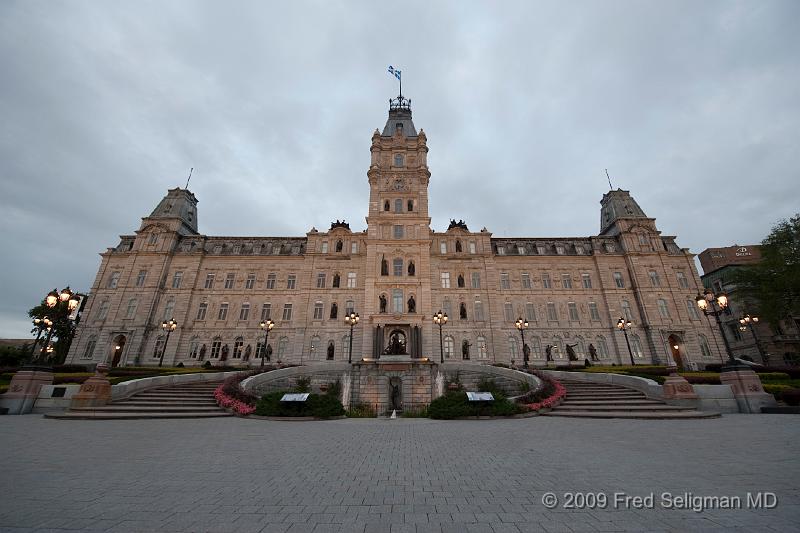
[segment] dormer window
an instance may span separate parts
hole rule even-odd
[[[402,122],[398,122],[395,126],[397,135],[398,134],[402,134],[403,132],[403,124]]]
[[[157,243],[158,235],[155,233],[151,233],[149,236],[148,244],[150,245],[154,245]]]
[[[395,154],[394,157],[394,166],[399,167],[405,166],[404,165],[404,158],[402,154]],[[401,124],[401,128],[402,130],[402,126]]]

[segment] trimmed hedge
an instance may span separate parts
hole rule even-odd
[[[261,416],[288,417],[307,417],[328,418],[345,415],[345,410],[338,398],[334,395],[328,394],[310,394],[306,402],[280,402],[283,395],[291,391],[277,391],[265,395],[257,402],[255,414]]]
[[[484,405],[477,405],[479,402],[470,402],[467,398],[466,392],[462,390],[448,392],[444,395],[432,401],[428,408],[428,415],[434,419],[450,419],[473,416],[509,416],[525,412],[524,408],[508,400],[501,394],[495,395],[495,400]]]

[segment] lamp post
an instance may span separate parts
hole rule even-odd
[[[353,329],[355,325],[359,322],[359,317],[358,313],[352,312],[345,317],[345,322],[350,326],[349,347],[348,359],[348,363],[352,363],[352,355],[353,333]]]
[[[760,356],[764,364],[769,363],[760,343],[754,326],[759,322],[759,318],[757,316],[753,316],[746,314],[739,319],[740,324],[740,330],[743,331],[749,327]]]
[[[55,311],[58,304],[66,304],[68,313],[74,311],[78,306],[80,302],[79,296],[67,287],[59,292],[56,288],[49,292],[45,298],[45,305],[50,309]],[[53,334],[54,322],[46,316],[41,319],[35,319],[34,324],[41,328],[37,337],[37,343],[42,331],[40,323],[45,326],[48,333],[45,341],[41,349],[39,357],[40,362],[45,362],[55,350],[49,345]]]
[[[617,323],[617,328],[624,333],[624,335],[629,354],[631,365],[635,367],[635,362],[632,353],[627,331],[631,329],[632,326],[632,322],[621,317]]]
[[[443,365],[444,362],[443,353],[443,342],[442,329],[443,325],[447,323],[448,319],[448,315],[440,310],[433,317],[433,322],[439,327],[440,337],[440,361]]]
[[[723,291],[715,295],[711,289],[706,288],[703,294],[698,294],[695,299],[698,306],[706,316],[714,316],[721,334],[728,357],[728,362],[720,370],[721,372],[730,371],[735,371],[741,369],[743,365],[738,364],[735,360],[725,333],[720,316],[728,306],[728,297]]]
[[[161,326],[163,330],[167,332],[166,340],[162,349],[161,354],[159,360],[159,367],[161,367],[163,363],[163,360],[171,332],[175,330],[178,326],[177,322],[172,318],[167,321],[162,322]]]
[[[265,337],[264,344],[262,349],[261,358],[261,362],[260,366],[263,368],[268,345],[268,339],[270,331],[274,328],[275,324],[270,318],[265,321],[261,321],[259,325],[261,329],[265,331]]]
[[[529,324],[527,320],[523,320],[520,316],[515,323],[515,327],[518,329],[521,335],[522,342],[523,358],[523,364],[524,368],[528,369],[528,352],[526,348],[525,340],[524,335],[524,331],[528,326]]]

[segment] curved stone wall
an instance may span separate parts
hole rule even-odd
[[[342,380],[344,375],[350,371],[351,364],[344,362],[321,362],[306,366],[297,366],[278,369],[253,376],[241,382],[241,387],[246,391],[260,396],[274,391],[291,389],[295,387],[299,378],[311,378],[311,391],[318,392],[327,385]]]

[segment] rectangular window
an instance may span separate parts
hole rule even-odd
[[[660,279],[657,271],[652,270],[650,271],[649,272],[649,276],[651,283],[652,287],[660,287]]]
[[[401,225],[394,225],[393,228],[393,235],[395,239],[399,239],[403,238],[403,226]]]
[[[396,313],[402,313],[404,310],[403,293],[402,289],[393,289],[392,292],[393,311]]]
[[[403,259],[399,258],[397,258],[393,260],[393,275],[396,276],[402,276],[403,274]]]
[[[354,272],[348,272],[347,277],[347,288],[356,288],[356,273]]]
[[[546,251],[544,245],[538,245],[536,246],[537,254],[540,255],[544,255]]]
[[[266,289],[275,289],[276,287],[276,273],[269,273],[267,278],[266,285]]]
[[[154,233],[151,233],[149,236],[148,244],[152,245],[156,244],[158,239],[158,235]]]
[[[504,304],[504,316],[505,320],[509,322],[513,322],[515,320],[513,314],[513,307],[511,303],[507,302],[505,303]]]
[[[695,300],[687,300],[687,306],[689,317],[694,320],[695,320],[699,319],[699,315]]]
[[[600,320],[600,316],[597,305],[595,302],[589,302],[588,307],[589,305],[590,318],[594,321],[598,321]]]
[[[542,273],[542,287],[546,289],[550,289],[552,285],[551,284],[551,279],[549,274],[548,273],[544,273],[543,275]]]
[[[196,320],[205,320],[208,307],[208,304],[205,302],[201,303],[200,304],[198,310],[197,317],[196,315]]]
[[[441,241],[440,244],[440,253],[442,254],[446,254],[447,252],[447,245],[446,241]]]
[[[316,287],[319,288],[325,288],[326,284],[326,273],[319,273],[317,274],[317,278]]]
[[[583,288],[587,289],[591,289],[592,287],[591,275],[587,273],[583,273],[582,276],[582,282]]]
[[[289,274],[287,278],[287,289],[295,289],[296,287],[296,275],[294,274]]]
[[[569,302],[568,305],[569,319],[572,321],[578,321],[579,317],[576,303],[574,302]]]
[[[535,307],[534,304],[529,302],[525,304],[525,308],[526,320],[531,321],[535,321],[536,319]]]
[[[246,289],[254,289],[256,279],[256,275],[251,273],[247,275],[245,286]]]
[[[548,302],[547,305],[547,310],[548,320],[551,321],[557,321],[558,317],[556,307],[554,302]]]
[[[218,320],[226,320],[229,304],[227,303],[222,303],[220,306],[218,313]]]
[[[292,303],[286,303],[283,308],[282,320],[285,321],[291,321],[292,317]]]
[[[325,254],[328,253],[328,243],[329,242],[325,241],[321,243],[321,253]]]
[[[355,241],[354,240],[351,244],[351,254],[357,254],[358,252],[358,243]]]
[[[556,253],[559,255],[564,255],[565,251],[565,249],[563,245],[556,245],[555,250],[556,248]]]
[[[568,274],[563,274],[562,277],[562,287],[565,289],[572,289],[572,285],[571,276]]]
[[[133,298],[129,300],[127,309],[126,316],[127,319],[131,319],[135,317],[137,306],[137,299]]]
[[[248,303],[243,303],[241,307],[240,312],[239,320],[242,321],[247,321],[249,318],[250,304]]]
[[[204,288],[207,289],[213,289],[213,286],[215,278],[215,274],[213,273],[208,273],[205,280]]]
[[[475,254],[476,252],[476,243],[474,242],[469,242],[469,253],[471,254]]]
[[[450,288],[450,273],[448,272],[442,272],[440,275],[442,288]]]
[[[271,318],[271,303],[264,303],[262,304],[261,313],[261,321],[265,321]]]
[[[108,300],[104,300],[100,305],[97,314],[97,319],[100,320],[104,320],[107,316],[109,305],[109,304]]]
[[[498,245],[497,246],[497,251],[498,255],[504,255],[506,254],[506,250],[504,245],[500,244]]]
[[[584,247],[581,245],[577,245],[576,244],[575,249],[577,255],[584,255]]]
[[[621,304],[622,306],[622,310],[624,318],[628,321],[632,321],[633,319],[631,308],[629,302],[625,300],[623,300]]]
[[[233,273],[228,273],[226,276],[224,284],[224,288],[227,289],[233,289],[234,287],[235,274]]]
[[[317,301],[314,306],[313,317],[314,320],[322,320],[323,318],[323,302],[319,301]]]
[[[397,213],[402,213],[403,211],[403,203],[402,199],[395,199],[394,204],[394,212]]]
[[[621,272],[613,272],[613,277],[615,284],[617,288],[625,288],[624,280]]]
[[[176,271],[174,274],[172,282],[172,288],[177,289],[181,288],[183,273],[182,271]]]
[[[473,272],[471,275],[471,284],[473,289],[480,289],[481,284],[480,283],[480,273],[478,272]]]
[[[272,254],[275,255],[279,255],[281,250],[281,245],[279,244],[274,244],[272,247]]]
[[[657,302],[659,313],[660,314],[662,318],[669,318],[669,312],[668,308],[667,303],[664,299],[658,299]]]
[[[680,288],[687,288],[689,287],[688,280],[683,272],[679,271],[676,275],[677,275],[678,284]]]
[[[451,301],[448,299],[444,299],[443,301],[442,308],[443,312],[449,317],[453,318],[452,311]]]
[[[501,289],[510,289],[510,283],[509,274],[507,273],[501,273],[500,276],[500,281]]]
[[[476,321],[481,321],[485,320],[484,315],[482,303],[480,299],[476,296],[474,303],[474,317]]]
[[[527,289],[531,289],[531,285],[530,274],[527,272],[523,272],[521,275],[521,280],[522,288]]]
[[[147,273],[147,271],[145,270],[140,270],[137,276],[137,278],[135,284],[136,287],[140,287],[144,286],[145,281]]]
[[[119,281],[121,273],[118,271],[114,272],[112,272],[108,282],[108,287],[109,289],[113,289],[117,288]]]
[[[354,301],[352,300],[347,300],[345,304],[345,311],[346,315],[350,315],[355,312],[354,311]]]
[[[735,342],[740,342],[744,339],[743,338],[740,331],[738,326],[734,323],[730,323],[732,324],[728,324],[729,331]]]

